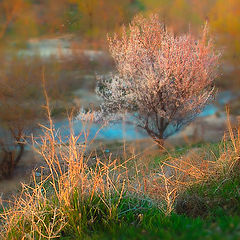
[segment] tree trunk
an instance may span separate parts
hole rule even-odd
[[[162,136],[163,136],[163,132],[162,132],[158,134],[155,133],[149,129],[148,124],[146,124],[145,127],[142,127],[148,134],[157,144],[160,150],[164,150],[164,140]]]
[[[15,159],[14,163],[14,167],[16,167],[16,166],[22,157],[23,153],[24,153],[25,147],[24,143],[20,142],[18,144],[19,150],[18,154]]]
[[[160,150],[164,150],[164,139],[162,139],[154,138],[154,140],[157,144]]]
[[[23,155],[25,147],[24,145],[25,144],[20,142],[17,145],[19,149],[17,154],[17,151],[15,150],[9,150],[2,148],[2,154],[3,154],[0,161],[0,179],[6,179],[11,177],[15,168],[19,162]]]

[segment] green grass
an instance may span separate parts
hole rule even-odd
[[[236,188],[240,186],[239,181],[238,180],[227,182],[220,187],[216,184],[209,187],[207,186],[195,186],[195,192],[191,188],[186,194],[198,194],[199,197],[208,195],[208,199],[203,199],[209,203],[207,213],[202,217],[200,216],[196,217],[186,216],[186,214],[179,214],[173,213],[169,216],[165,216],[162,211],[153,204],[149,204],[149,202],[140,202],[136,199],[125,198],[120,204],[118,208],[118,221],[112,222],[108,225],[108,228],[95,229],[95,231],[85,235],[83,239],[165,239],[232,239],[240,239],[240,210],[239,212],[240,203],[239,196],[236,195]],[[231,204],[226,207],[224,206],[230,202]],[[232,202],[233,198],[235,203],[233,205]],[[200,191],[196,191],[198,188]]]
[[[153,206],[145,208],[142,208],[141,211],[132,210],[127,212],[118,219],[118,221],[109,221],[107,227],[101,224],[90,231],[86,232],[81,236],[70,235],[61,237],[60,239],[113,239],[170,239],[235,239],[239,239],[240,235],[240,217],[236,215],[234,216],[229,216],[220,211],[215,216],[215,218],[202,219],[200,218],[192,218],[182,215],[173,214],[167,217],[157,208]],[[123,205],[120,205],[120,210]]]
[[[59,239],[67,240],[74,239],[94,239],[98,240],[107,239],[170,239],[215,239],[219,240],[232,239],[239,239],[240,235],[240,216],[239,212],[232,212],[231,214],[223,208],[217,207],[208,212],[208,216],[195,218],[180,214],[173,213],[169,216],[165,216],[161,210],[153,203],[149,200],[124,195],[119,202],[119,195],[109,197],[110,204],[112,212],[110,213],[108,208],[99,197],[95,196],[91,202],[89,199],[81,200],[77,191],[74,195],[70,206],[62,209],[67,217],[68,222],[61,232],[61,236]],[[219,193],[216,198],[214,198],[213,190],[207,192],[214,199],[218,199],[222,196],[225,197],[229,189],[230,196],[234,192],[225,186]],[[52,206],[44,211],[49,214],[45,216],[45,223],[51,222],[52,216]],[[25,229],[26,232],[30,232],[31,227],[30,222],[21,227],[21,219],[18,224],[18,226]],[[14,228],[12,234],[8,239],[14,239],[13,237],[22,236]],[[206,194],[203,188],[199,195]],[[34,238],[39,240],[39,237]],[[238,207],[240,206],[238,201]]]
[[[229,176],[220,176],[219,178],[210,180],[201,184],[194,185],[181,194],[176,202],[175,211],[171,215],[166,217],[161,210],[153,206],[146,208],[139,213],[130,211],[120,218],[117,226],[114,224],[109,231],[96,231],[89,236],[86,236],[86,239],[240,239],[240,178],[237,174]],[[177,148],[170,152],[171,156],[178,157],[183,155],[193,148],[199,148],[205,152],[209,152],[212,160],[217,159],[223,151],[224,144],[222,142],[218,143],[203,143],[187,146]],[[168,158],[168,152],[163,155],[153,159],[153,166]],[[183,201],[186,206],[180,206]],[[231,142],[226,143],[231,147]]]
[[[71,198],[70,205],[66,206],[58,202],[51,188],[51,184],[46,183],[45,189],[52,194],[48,195],[48,202],[38,206],[36,210],[41,211],[43,222],[39,222],[37,218],[33,220],[35,224],[38,224],[43,234],[47,234],[44,225],[49,226],[52,224],[55,210],[60,214],[57,217],[58,222],[55,227],[58,228],[61,223],[61,217],[64,216],[66,223],[59,234],[59,239],[67,240],[74,239],[91,239],[95,240],[126,239],[167,239],[182,239],[207,240],[211,239],[222,240],[235,240],[240,239],[240,178],[237,170],[234,174],[211,179],[200,184],[196,184],[190,187],[178,197],[175,205],[175,209],[169,216],[165,216],[163,211],[158,207],[156,203],[144,196],[132,195],[126,192],[122,195],[116,191],[106,193],[105,197],[96,194],[91,197],[83,197],[79,189],[76,189]],[[220,156],[223,147],[222,143],[216,143],[206,144],[202,143],[191,146],[186,146],[177,148],[171,152],[171,156],[178,157],[183,155],[193,148],[200,148],[201,150],[210,152],[216,158]],[[31,230],[32,219],[26,220],[20,215],[15,228],[8,234],[8,239],[22,239],[24,231],[25,236],[33,237]],[[153,164],[160,163],[167,158],[168,154],[166,153],[161,156],[153,159]],[[40,239],[40,235],[35,232],[33,239]]]
[[[198,149],[203,152],[208,152],[211,156],[211,157],[216,159],[220,156],[221,152],[223,149],[223,144],[222,142],[218,143],[211,143],[199,142],[201,143],[190,144],[192,145],[187,144],[182,146],[178,146],[173,149],[171,148],[169,149],[165,152],[160,155],[157,156],[152,159],[151,167],[154,168],[160,164],[158,163],[160,163],[168,159],[170,158],[168,157],[174,158],[178,158],[185,155],[186,154],[193,149]]]
[[[136,201],[134,205],[137,208],[128,208],[124,211],[124,207],[129,206],[130,199],[126,198],[118,205],[118,220],[109,224],[107,229],[101,228],[94,231],[89,234],[84,235],[84,239],[217,239],[221,240],[230,239],[240,239],[240,178],[236,175],[229,178],[223,176],[217,179],[211,179],[210,181],[195,185],[190,188],[180,196],[176,202],[176,210],[169,216],[165,216],[161,210],[152,204],[139,207]],[[180,147],[153,159],[153,165],[158,164],[167,159],[169,152],[172,157],[179,157],[185,154],[193,148],[198,148],[205,152],[210,152],[212,160],[219,157],[223,150],[223,143],[202,143]],[[185,201],[186,206],[180,212],[178,206],[181,201]]]
[[[222,215],[214,221],[208,221],[198,218],[193,219],[188,217],[174,214],[166,218],[159,210],[154,209],[150,209],[144,213],[141,222],[137,223],[136,222],[122,221],[118,228],[111,228],[115,230],[108,232],[100,231],[95,233],[88,237],[88,239],[170,239],[235,239],[239,239],[240,233],[240,216],[235,216],[231,217]]]
[[[199,208],[199,215],[215,216],[219,210],[224,212],[225,214],[232,215],[236,214],[240,216],[240,180],[239,176],[233,176],[229,178],[225,178],[221,177],[217,180],[212,179],[206,183],[200,184],[193,186],[186,191],[179,199],[178,212],[184,212],[190,216],[195,214],[193,208],[189,209],[191,206],[197,202],[204,204],[202,208],[204,210],[204,214]],[[185,206],[181,205],[184,200],[185,202]]]

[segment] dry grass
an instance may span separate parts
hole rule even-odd
[[[77,137],[72,130],[67,141],[62,141],[59,133],[54,129],[54,125],[52,120],[47,96],[45,91],[47,102],[46,108],[49,119],[49,127],[42,126],[45,132],[40,141],[35,142],[35,149],[40,155],[44,159],[46,167],[42,169],[42,173],[40,177],[36,177],[33,173],[33,182],[30,186],[22,184],[22,191],[19,197],[8,203],[8,207],[3,207],[3,214],[1,214],[2,224],[1,235],[3,239],[52,239],[58,237],[63,228],[69,223],[70,215],[66,213],[66,209],[73,212],[72,203],[74,196],[77,191],[79,200],[84,203],[87,198],[87,204],[91,205],[97,196],[105,206],[108,211],[109,220],[113,217],[120,201],[123,195],[127,190],[129,184],[127,163],[136,157],[135,155],[120,163],[115,159],[110,158],[102,160],[95,155],[96,159],[94,165],[91,161],[94,152],[87,153],[87,150],[94,140],[88,141],[89,132],[88,127]],[[84,143],[78,143],[79,138],[84,136],[85,140]],[[81,235],[82,229],[75,230]],[[91,123],[91,115],[87,124]]]
[[[42,169],[43,174],[39,177],[33,176],[33,183],[29,185],[22,185],[21,195],[5,207],[1,215],[2,223],[1,235],[3,239],[53,239],[59,237],[64,229],[70,224],[74,225],[73,209],[73,198],[77,196],[78,201],[91,206],[97,197],[106,209],[108,222],[117,217],[116,211],[121,200],[125,194],[135,194],[142,197],[148,197],[159,204],[160,208],[168,215],[173,211],[176,198],[183,191],[193,184],[206,182],[213,178],[217,179],[224,176],[225,180],[239,169],[240,128],[234,131],[228,120],[230,144],[226,134],[219,156],[198,149],[181,157],[173,157],[170,153],[166,160],[160,163],[158,168],[152,169],[149,165],[153,152],[154,144],[144,151],[136,153],[132,147],[129,151],[132,155],[126,154],[120,161],[112,155],[98,157],[96,150],[89,152],[89,147],[95,139],[88,142],[89,130],[82,131],[82,136],[86,137],[84,143],[78,143],[80,136],[75,136],[72,130],[68,141],[61,141],[61,137],[55,130],[50,115],[49,106],[47,100],[47,109],[50,127],[42,126],[45,130],[45,134],[41,138],[41,143],[35,143],[35,149],[45,161],[46,169]],[[75,231],[81,236],[84,226],[80,228],[76,226]],[[77,219],[84,222],[84,216],[79,212]],[[92,156],[96,157],[93,164]]]
[[[240,165],[240,126],[236,127],[231,126],[229,110],[227,107],[227,117],[228,133],[227,131],[220,145],[219,143],[219,156],[216,156],[214,152],[210,151],[205,151],[201,149],[192,149],[189,153],[179,157],[174,157],[170,155],[166,160],[160,163],[158,168],[151,172],[146,181],[147,188],[146,192],[151,198],[160,200],[160,204],[164,204],[165,212],[167,215],[171,213],[173,209],[175,201],[178,195],[183,192],[191,186],[197,184],[206,184],[212,180],[217,181],[221,179],[227,180],[238,173]],[[161,202],[162,199],[165,202]]]

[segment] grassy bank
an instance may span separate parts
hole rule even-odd
[[[94,143],[87,141],[88,132],[82,133],[87,138],[84,144],[77,143],[78,136],[71,135],[68,140],[58,144],[54,126],[50,124],[50,128],[45,128],[45,135],[41,140],[41,144],[36,143],[35,148],[45,163],[41,176],[34,176],[31,185],[24,185],[21,195],[2,209],[1,216],[1,233],[2,239],[240,239],[240,182],[239,171],[240,129],[233,130],[230,125],[227,137],[222,142],[215,144],[202,144],[154,152],[150,147],[147,151],[137,152],[132,149],[128,151],[125,145],[118,144],[117,149],[123,149],[116,154],[111,153],[111,146],[106,146],[108,151],[89,150],[89,146]]]

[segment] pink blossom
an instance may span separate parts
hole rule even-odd
[[[128,28],[123,27],[120,34],[116,34],[112,37],[108,37],[110,52],[115,61],[117,69],[117,73],[112,73],[106,78],[99,78],[97,92],[102,97],[103,101],[101,107],[102,117],[110,119],[125,113],[134,113],[136,125],[144,129],[157,143],[162,143],[162,140],[189,123],[199,114],[214,94],[214,90],[213,83],[217,76],[217,72],[219,55],[215,53],[212,41],[207,38],[207,28],[205,27],[199,40],[195,39],[190,33],[180,36],[176,36],[165,28],[159,21],[157,15],[152,15],[148,18],[138,15],[133,20]]]

